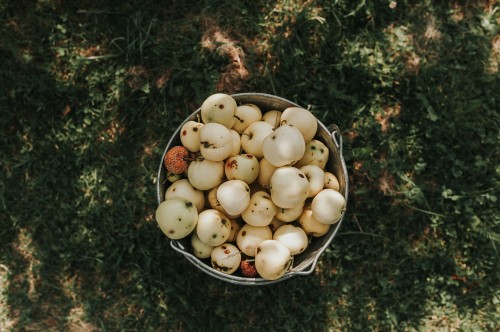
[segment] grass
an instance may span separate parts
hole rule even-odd
[[[179,1],[1,1],[0,6],[0,111],[0,221],[0,331],[65,330],[75,331],[156,330],[191,331],[211,330],[368,331],[494,331],[499,329],[499,161],[499,4],[495,1],[298,1],[206,1],[195,3]],[[204,275],[171,249],[154,222],[156,169],[165,144],[178,124],[216,90],[229,93],[253,91],[277,94],[307,107],[325,124],[335,123],[342,129],[351,188],[347,216],[337,237],[322,256],[314,275],[294,278],[270,287],[237,287]]]

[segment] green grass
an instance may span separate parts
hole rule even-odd
[[[186,331],[218,330],[357,331],[492,331],[500,329],[499,230],[499,117],[500,7],[496,1],[281,1],[274,4],[267,1],[27,1],[0,0],[0,146],[0,330],[35,330],[163,330]],[[156,171],[161,154],[173,130],[208,96],[216,91],[273,93],[308,107],[324,124],[336,123],[343,131],[350,185],[348,213],[337,237],[322,256],[314,274],[265,287],[244,287],[228,284],[205,275],[172,250],[154,221]]]

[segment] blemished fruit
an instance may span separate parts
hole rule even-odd
[[[164,159],[164,164],[167,170],[175,174],[180,174],[184,172],[188,166],[189,152],[184,146],[175,146],[170,149],[166,152]]]
[[[156,219],[162,232],[172,240],[186,239],[191,254],[219,274],[238,274],[243,277],[276,280],[283,277],[293,266],[294,258],[309,255],[308,246],[329,232],[332,225],[338,222],[344,213],[346,201],[340,190],[339,178],[326,168],[332,166],[328,148],[322,140],[323,134],[317,135],[318,121],[310,111],[300,107],[267,110],[251,103],[238,104],[232,96],[222,93],[216,93],[205,100],[200,108],[197,119],[184,122],[178,133],[181,145],[174,146],[165,153],[163,163],[167,171],[165,198],[156,210]]]
[[[158,224],[163,233],[170,239],[180,239],[186,237],[194,230],[197,225],[198,217],[198,213],[196,207],[192,202],[180,197],[174,197],[164,201],[157,207],[155,216]]]

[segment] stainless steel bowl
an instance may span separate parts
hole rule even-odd
[[[318,238],[312,238],[310,245],[304,252],[295,256],[292,268],[279,279],[275,280],[268,280],[261,278],[249,278],[239,274],[228,275],[213,269],[209,260],[199,259],[191,253],[189,237],[181,240],[170,240],[171,247],[180,253],[196,267],[211,276],[230,283],[241,285],[265,285],[279,282],[298,275],[308,275],[314,271],[319,258],[326,248],[330,245],[341,225],[344,217],[345,211],[338,222],[332,226],[327,234]],[[338,178],[340,185],[340,191],[344,196],[347,203],[348,189],[348,176],[342,152],[342,138],[339,128],[333,124],[327,127],[318,120],[318,130],[315,138],[323,142],[329,148],[329,159],[325,169],[331,172]],[[231,95],[239,105],[249,103],[257,105],[264,112],[271,110],[282,110],[294,106],[300,106],[286,99],[269,94],[257,93],[241,93]],[[170,139],[165,149],[159,164],[157,184],[157,194],[158,204],[164,201],[164,194],[170,183],[166,179],[166,170],[163,164],[164,155],[173,146],[180,145],[180,131],[185,122],[199,119],[200,108],[194,112],[179,126]]]

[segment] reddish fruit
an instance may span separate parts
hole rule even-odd
[[[189,155],[189,151],[185,147],[181,146],[175,146],[166,152],[164,160],[164,164],[167,170],[175,174],[181,174],[187,169],[188,165]]]
[[[255,261],[253,260],[242,260],[240,266],[241,271],[244,276],[249,277],[255,277],[258,275],[257,271],[255,267]]]

